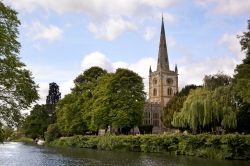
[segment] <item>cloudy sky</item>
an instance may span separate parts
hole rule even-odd
[[[182,87],[188,84],[202,84],[202,79],[205,74],[214,74],[219,71],[228,74],[233,75],[235,66],[240,63],[244,56],[241,52],[239,43],[236,35],[246,31],[247,21],[250,17],[250,0],[2,0],[7,4],[19,12],[19,18],[22,23],[20,30],[20,41],[22,45],[21,54],[21,60],[27,64],[27,68],[31,70],[36,81],[40,87],[39,91],[41,98],[40,103],[44,103],[48,90],[48,85],[51,81],[60,84],[60,90],[63,95],[69,93],[72,86],[74,78],[84,70],[92,66],[100,66],[113,73],[117,67],[122,67],[130,69],[140,74],[144,79],[145,85],[147,90],[148,74],[150,64],[155,71],[158,51],[159,40],[162,12],[164,17],[170,65],[171,69],[174,69],[174,64],[178,64],[180,85]]]

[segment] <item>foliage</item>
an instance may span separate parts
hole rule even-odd
[[[88,131],[95,132],[102,128],[107,129],[109,125],[114,129],[119,129],[126,132],[135,126],[140,124],[142,120],[142,114],[145,98],[145,94],[143,91],[143,84],[142,79],[138,74],[126,69],[119,69],[114,73],[108,73],[104,70],[98,67],[92,67],[81,74],[75,79],[75,86],[72,90],[71,94],[67,95],[58,103],[58,107],[56,111],[58,126],[63,136],[66,136],[78,134],[83,134]]]
[[[77,134],[84,134],[88,130],[94,130],[96,129],[95,125],[91,119],[93,115],[92,106],[93,108],[93,103],[94,97],[93,99],[94,92],[98,84],[97,79],[103,75],[107,73],[107,72],[99,67],[92,67],[81,74],[74,80],[75,86],[70,94],[66,95],[58,104],[58,108],[56,110],[57,120],[58,126],[62,134],[67,136]]]
[[[49,113],[49,123],[52,124],[56,122],[56,112],[55,114],[56,105],[60,99],[61,98],[61,94],[59,90],[59,86],[54,82],[53,82],[49,84],[49,90],[48,95],[46,100],[46,104],[48,115]]]
[[[98,78],[106,74],[107,72],[107,71],[99,67],[95,66],[93,67],[92,67],[87,70],[85,70],[82,74],[78,75],[76,79],[74,81],[75,86],[72,90],[77,93],[85,92],[89,90],[87,85],[92,84],[94,83],[96,85],[95,83],[96,81]]]
[[[50,124],[48,127],[46,132],[45,133],[45,138],[46,142],[50,142],[60,137],[60,132],[57,124],[56,123],[54,124]]]
[[[235,73],[233,82],[234,90],[236,93],[235,97],[237,101],[237,105],[239,110],[237,117],[238,121],[238,126],[237,130],[239,131],[246,132],[250,133],[250,123],[249,125],[250,117],[250,20],[248,20],[248,31],[244,32],[242,36],[238,36],[238,38],[240,38],[241,49],[243,50],[246,55],[245,59],[243,59],[243,63],[236,66]]]
[[[184,103],[183,107],[179,113],[174,113],[172,124],[173,126],[183,128],[189,128],[195,132],[198,130],[202,131],[206,130],[210,131],[218,127],[221,127],[225,129],[235,129],[237,126],[236,110],[234,102],[232,99],[233,94],[231,94],[232,90],[231,86],[218,87],[215,91],[210,91],[204,88],[199,88],[195,90],[192,90]]]
[[[13,128],[8,126],[4,126],[3,129],[3,136],[4,140],[7,140],[11,138],[14,131],[14,129]]]
[[[57,122],[58,126],[60,131],[62,135],[66,135],[67,136],[75,134],[83,134],[87,129],[87,125],[85,121],[83,120],[82,116],[81,103],[83,102],[79,96],[78,96],[73,93],[66,95],[63,99],[59,101],[58,106],[57,110],[56,108]]]
[[[176,95],[180,97],[184,96],[188,96],[190,92],[190,90],[195,89],[199,87],[202,87],[200,86],[195,85],[193,84],[189,84],[191,85],[187,85],[181,89],[181,91]]]
[[[143,91],[144,87],[142,79],[140,76],[132,71],[125,69],[117,69],[115,74],[111,81],[109,86],[110,100],[111,107],[110,118],[112,127],[118,129],[124,129],[125,131],[126,132],[135,126],[137,126],[141,124],[145,99],[145,92]]]
[[[35,143],[33,139],[25,137],[20,137],[22,138],[19,138],[15,140],[12,141],[16,142],[20,142],[28,144],[34,144]]]
[[[92,110],[90,115],[91,117],[91,122],[90,129],[96,131],[99,129],[103,128],[106,129],[111,123],[110,117],[109,116],[112,104],[111,101],[111,93],[109,92],[110,84],[113,74],[106,74],[98,79],[98,81],[97,85],[94,90],[93,95],[93,110]]]
[[[84,148],[88,148],[104,150],[129,151],[154,152],[161,152],[174,154],[179,155],[186,155],[197,156],[206,158],[225,159],[250,159],[250,135],[239,135],[235,134],[219,135],[202,134],[196,135],[192,135],[172,134],[170,135],[143,135],[137,136],[127,135],[123,135],[115,136],[117,135],[93,136],[84,136],[78,135],[71,137],[66,137],[55,140],[50,143],[50,145],[57,146],[67,146]]]
[[[225,74],[221,73],[218,73],[214,75],[206,75],[203,80],[204,82],[204,86],[210,90],[215,90],[217,87],[229,85],[232,81],[232,78],[229,76]]]
[[[177,96],[173,96],[166,105],[166,107],[164,109],[164,113],[162,117],[162,121],[165,127],[170,128],[172,127],[171,123],[173,120],[173,116],[175,112],[179,112],[183,106],[183,104],[187,97],[185,96],[181,96],[175,95]]]
[[[242,36],[238,36],[240,39],[241,48],[246,54],[246,58],[244,59],[242,64],[238,65],[237,66],[235,70],[234,80],[237,93],[243,100],[243,102],[249,103],[250,105],[250,20],[248,20],[248,31],[243,33],[243,35]]]
[[[0,18],[1,16],[0,25],[0,79],[0,112],[1,122],[5,121],[9,125],[17,125],[18,121],[21,116],[20,111],[22,109],[27,109],[31,103],[38,99],[37,86],[33,80],[31,76],[31,72],[25,68],[25,64],[21,62],[18,56],[20,49],[21,45],[17,40],[19,32],[18,31],[18,26],[21,24],[17,17],[17,12],[10,8],[6,6],[0,1]]]
[[[44,132],[46,131],[49,124],[49,116],[46,107],[46,105],[36,105],[32,108],[34,109],[31,111],[29,116],[27,116],[26,121],[25,119],[24,126],[25,134],[29,137],[33,138],[33,139],[41,137],[44,138]]]
[[[200,87],[192,84],[191,85],[187,85],[183,88],[182,89],[178,94],[172,97],[166,105],[164,109],[164,113],[162,117],[162,121],[165,127],[169,128],[174,127],[171,125],[172,119],[173,121],[173,116],[175,112],[179,112],[180,110],[183,106],[183,104],[187,97],[190,91],[191,90]]]
[[[59,86],[54,82],[53,82],[49,84],[49,92],[46,100],[46,104],[49,104],[54,105],[58,102],[61,97],[61,94],[59,90]]]

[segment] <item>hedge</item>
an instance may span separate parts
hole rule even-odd
[[[182,155],[197,156],[205,158],[222,159],[239,159],[250,160],[250,135],[229,134],[225,135],[214,135],[208,134],[190,135],[172,134],[167,135],[141,135],[137,136],[127,135],[120,135],[90,136],[77,135],[72,137],[64,137],[53,141],[48,144],[55,146],[63,146],[72,147],[87,148],[105,150],[130,151],[145,152],[161,152],[177,155]]]

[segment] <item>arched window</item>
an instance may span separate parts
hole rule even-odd
[[[168,85],[173,85],[173,80],[170,78],[169,77],[166,81]]]
[[[154,77],[153,82],[156,86],[157,82],[157,79],[155,78]]]
[[[172,93],[172,88],[168,88],[168,90],[167,91],[169,96],[171,96],[173,92]]]
[[[154,89],[153,92],[153,96],[157,96],[157,89]]]

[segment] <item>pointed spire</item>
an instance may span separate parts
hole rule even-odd
[[[152,71],[151,66],[150,64],[149,72],[151,75]]]
[[[176,65],[175,63],[175,73],[178,73],[177,63]]]
[[[165,34],[164,21],[163,14],[162,16],[162,20],[161,29],[160,40],[159,49],[158,56],[157,71],[160,70],[170,71],[169,70],[169,65],[168,56],[166,42]]]

